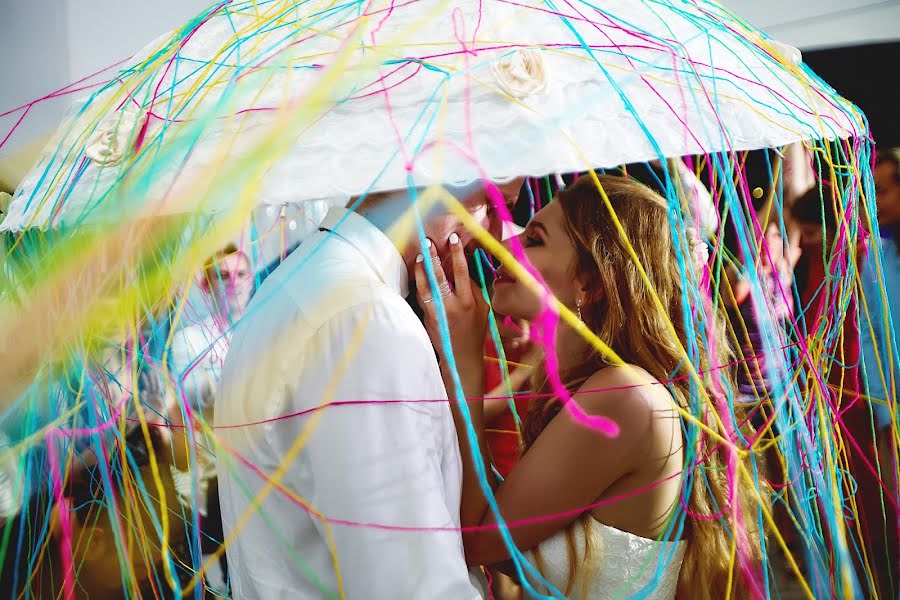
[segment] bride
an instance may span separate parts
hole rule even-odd
[[[547,289],[625,362],[616,366],[560,320],[553,346],[562,385],[580,410],[571,410],[548,383],[546,369],[531,379],[535,399],[524,423],[525,453],[503,482],[487,476],[513,541],[535,569],[526,571],[531,590],[556,597],[670,599],[748,597],[756,584],[761,557],[747,444],[727,407],[717,415],[735,426],[729,431],[714,413],[732,384],[723,342],[715,346],[715,355],[700,340],[695,372],[704,373],[700,394],[691,399],[692,382],[681,348],[689,346],[682,304],[684,294],[665,201],[644,185],[621,177],[601,176],[599,180],[665,314],[656,305],[593,180],[585,175],[535,215],[520,238],[528,262]],[[452,348],[481,454],[486,462],[482,347],[487,324],[487,306],[470,280],[464,251],[455,235],[450,235],[452,265],[446,275],[431,243],[433,267],[448,319]],[[511,568],[510,554],[482,492],[462,416],[455,409],[464,466],[461,514],[467,563]],[[493,286],[492,308],[500,314],[533,321],[532,332],[546,317],[546,295],[517,280],[504,268]],[[425,310],[426,325],[438,352],[443,352],[423,256],[415,266],[419,301]],[[618,425],[615,436],[581,424],[579,415],[607,419]],[[441,358],[448,391],[454,391],[447,361]]]

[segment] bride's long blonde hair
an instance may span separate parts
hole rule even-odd
[[[678,406],[739,448],[747,446],[740,433],[729,435],[717,422],[713,406],[690,398],[691,383],[681,349],[689,347],[683,309],[684,291],[669,222],[669,210],[664,199],[647,187],[624,177],[600,176],[600,182],[617,217],[666,313],[661,315],[651,299],[649,289],[628,252],[593,180],[586,175],[557,195],[577,257],[574,275],[608,292],[593,304],[580,306],[584,323],[626,362],[640,367],[668,386]],[[719,600],[728,596],[729,581],[732,599],[749,598],[751,585],[732,563],[732,540],[742,533],[742,556],[754,574],[760,563],[760,537],[754,508],[759,492],[731,469],[738,481],[730,481],[727,466],[732,456],[730,448],[683,418],[687,446],[696,451],[685,453],[681,501],[687,512],[685,523],[687,548],[679,575],[679,598]],[[717,317],[709,325],[708,338],[717,340],[714,355],[700,342],[693,365],[702,378],[702,388],[717,402],[724,402],[722,389],[735,389],[733,369],[723,367],[730,362],[731,352],[723,340],[724,319]],[[591,522],[582,518],[566,530],[571,565],[566,595],[570,594],[576,577],[582,580],[582,596],[586,591],[587,574],[599,561],[585,529],[586,553],[580,558],[575,551],[574,526],[585,527]],[[561,408],[559,400],[541,392],[526,417],[524,431],[526,451]],[[577,366],[560,375],[572,393],[591,375],[609,364],[594,352]],[[738,417],[733,429],[747,435],[753,432],[737,406],[733,408]],[[749,469],[750,452],[743,452],[737,460]],[[668,320],[678,336],[673,340]],[[548,392],[546,382],[539,391]]]

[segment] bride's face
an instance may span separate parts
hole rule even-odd
[[[575,281],[574,270],[576,250],[566,230],[565,220],[560,203],[553,201],[535,215],[518,238],[524,249],[527,260],[540,274],[550,292],[565,305],[574,310],[581,286]],[[542,312],[546,301],[540,293],[536,293],[527,285],[516,280],[507,268],[500,268],[498,279],[494,283],[492,302],[495,312],[514,318],[532,320]]]

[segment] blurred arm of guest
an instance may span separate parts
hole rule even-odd
[[[801,246],[801,231],[796,222],[791,218],[792,208],[797,201],[816,187],[816,174],[812,164],[812,154],[803,142],[796,142],[786,146],[782,149],[783,157],[783,203],[789,254],[792,269],[795,269],[802,253]]]

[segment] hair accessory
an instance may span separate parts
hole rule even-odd
[[[707,245],[699,233],[698,229],[694,226],[688,226],[685,230],[686,235],[694,269],[698,273],[702,272],[709,259],[709,253]]]
[[[438,288],[441,297],[447,297],[452,293],[452,289],[449,282],[445,281]],[[428,304],[434,301],[434,296],[430,296],[422,299],[422,304]]]

